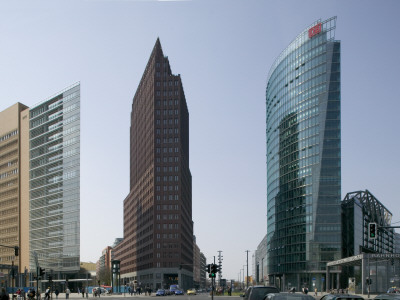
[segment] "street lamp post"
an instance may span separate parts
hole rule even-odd
[[[242,272],[240,268],[239,272],[240,276],[239,283],[239,288],[242,289],[242,279],[241,275],[242,277]]]
[[[244,289],[244,265],[243,268],[240,270],[243,271],[243,275],[241,283],[242,288]]]
[[[15,277],[14,272],[14,260],[12,260],[11,276],[12,286],[12,299],[14,299],[14,275]]]
[[[246,275],[247,273],[246,282],[246,286],[248,289],[248,276],[249,278],[248,273],[248,256],[249,250],[244,251],[247,253],[247,261],[246,262],[247,270]]]

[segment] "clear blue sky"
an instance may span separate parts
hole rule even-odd
[[[220,249],[224,257],[223,274],[226,279],[236,279],[246,260],[245,250],[251,250],[248,260],[266,233],[265,87],[269,69],[277,56],[308,25],[320,18],[338,17],[336,38],[342,41],[342,198],[349,191],[368,189],[394,214],[393,221],[399,221],[397,190],[400,169],[399,148],[400,139],[399,106],[400,1],[322,1],[300,1],[204,0],[182,1],[128,0],[4,1],[0,5],[0,111],[19,101],[31,107],[77,81],[81,83],[81,260],[95,262],[105,247],[112,244],[116,237],[122,237],[122,203],[129,190],[129,130],[132,99],[156,39],[160,37],[164,52],[169,58],[173,73],[181,74],[190,114],[190,166],[193,178],[193,222],[198,245],[210,262]]]

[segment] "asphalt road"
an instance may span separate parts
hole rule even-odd
[[[88,300],[120,300],[124,299],[129,300],[145,300],[144,298],[150,299],[151,298],[157,298],[157,300],[211,300],[211,296],[207,293],[204,293],[196,295],[167,296],[155,296],[155,293],[152,293],[150,297],[143,294],[134,296],[131,296],[127,293],[119,295],[102,295],[100,298],[89,295]],[[244,298],[238,296],[214,296],[214,300],[240,300]],[[86,299],[80,295],[74,293],[69,296],[69,300]],[[60,294],[57,300],[62,300],[66,299],[65,294]],[[54,296],[52,300],[56,300]]]

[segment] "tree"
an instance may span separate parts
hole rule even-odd
[[[101,284],[108,285],[108,286],[111,285],[111,270],[107,268],[101,268],[98,274],[97,273],[97,278],[100,280]]]

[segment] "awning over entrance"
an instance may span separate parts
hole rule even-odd
[[[372,292],[383,293],[390,287],[399,283],[394,281],[399,280],[400,266],[400,253],[363,253],[358,255],[334,261],[327,263],[327,278],[329,278],[330,272],[330,268],[338,266],[340,267],[359,266],[361,271],[361,279],[359,283],[361,286],[362,294]],[[327,292],[330,288],[327,284]]]

